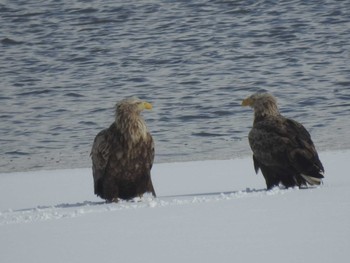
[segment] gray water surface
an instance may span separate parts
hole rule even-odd
[[[156,162],[233,158],[251,154],[247,138],[254,117],[251,109],[240,107],[241,100],[256,91],[268,91],[277,96],[282,114],[300,121],[309,130],[318,150],[350,149],[350,143],[350,32],[350,1],[171,1],[105,1],[2,1],[0,5],[0,81],[0,172],[45,169],[90,167],[89,153],[95,135],[103,128],[108,127],[114,118],[114,104],[124,97],[137,96],[152,103],[155,109],[142,113],[156,142]]]

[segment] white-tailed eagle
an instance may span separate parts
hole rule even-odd
[[[270,189],[281,184],[286,187],[314,185],[319,185],[322,181],[324,169],[309,133],[301,124],[294,120],[283,117],[280,113],[278,108],[276,99],[271,95],[267,93],[256,93],[247,98],[242,101],[242,106],[251,106],[254,110],[254,119],[253,126],[248,137],[250,146],[253,152],[254,167],[257,174],[260,169],[266,181],[267,189]]]
[[[135,197],[141,197],[144,193],[149,192],[155,197],[156,195],[151,178],[151,170],[154,159],[154,142],[140,113],[145,109],[152,109],[152,105],[137,98],[130,98],[123,100],[116,104],[116,108],[115,121],[107,128],[98,133],[94,140],[91,152],[94,187],[95,194],[108,201],[117,201],[121,199],[129,200]]]

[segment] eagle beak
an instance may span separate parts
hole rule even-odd
[[[146,109],[149,110],[153,108],[152,106],[153,105],[147,102],[143,102],[143,106],[145,110]]]
[[[244,99],[241,104],[243,106],[251,106],[253,104],[253,100],[252,99],[248,97],[249,98]]]

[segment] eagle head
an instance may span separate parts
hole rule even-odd
[[[277,104],[277,100],[271,94],[267,93],[255,93],[250,96],[242,101],[242,106],[249,106],[254,109],[255,115],[256,116],[278,115],[279,115],[279,112]]]

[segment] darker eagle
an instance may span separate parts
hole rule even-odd
[[[116,104],[115,121],[107,128],[98,133],[94,140],[91,152],[94,187],[95,194],[108,201],[118,201],[118,199],[123,199],[127,200],[136,197],[141,197],[144,193],[149,192],[155,197],[156,196],[151,177],[151,170],[154,158],[154,143],[151,135],[148,130],[144,120],[141,116],[141,112],[145,109],[151,109],[153,105],[135,98],[125,99]]]
[[[251,106],[254,110],[254,119],[253,126],[248,136],[250,146],[253,152],[254,167],[256,172],[260,169],[266,181],[267,189],[270,189],[281,184],[285,187],[300,187],[310,185],[320,185],[323,177],[324,169],[309,133],[301,124],[294,120],[283,117],[278,110],[276,99],[272,95],[265,93],[256,93],[247,98],[242,101],[242,106]]]

